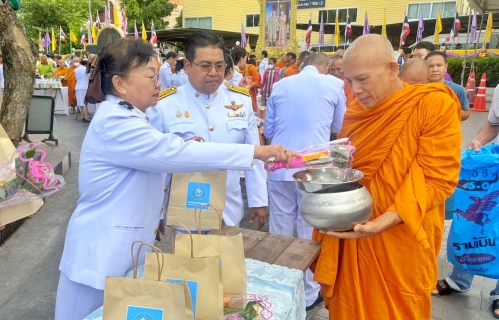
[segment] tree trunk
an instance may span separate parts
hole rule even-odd
[[[16,13],[12,10],[8,0],[5,4],[0,0],[0,47],[2,52],[5,86],[2,106],[0,112],[0,123],[15,146],[17,147],[21,139],[34,88],[36,60],[38,54],[36,46],[25,34],[17,19]]]

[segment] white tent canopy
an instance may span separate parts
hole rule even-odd
[[[488,12],[499,12],[499,0],[469,0],[469,3],[470,7],[481,13]]]

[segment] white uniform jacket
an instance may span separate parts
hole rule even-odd
[[[80,66],[76,68],[74,72],[77,83],[75,89],[76,90],[86,90],[88,89],[89,81],[89,76],[91,75],[86,73],[86,67],[84,66]]]
[[[148,109],[147,113],[153,126],[164,133],[174,133],[186,141],[194,136],[202,137],[207,141],[229,143],[243,145],[261,145],[254,115],[250,96],[230,90],[227,83],[223,83],[215,93],[208,95],[197,92],[189,82],[178,88],[176,92],[160,100],[157,106]],[[240,171],[228,171],[226,190],[226,203],[224,211],[224,222],[229,226],[238,225],[244,215],[244,207],[240,183]],[[261,161],[256,160],[252,170],[245,172],[245,178],[249,208],[268,206],[268,198],[265,172]]]
[[[344,88],[344,82],[337,78],[327,75],[320,74],[315,66],[306,66],[298,75],[284,78],[278,82],[274,83],[271,95],[267,101],[265,120],[263,130],[266,137],[272,140],[272,144],[279,144],[291,150],[298,151],[311,146],[329,142],[331,129],[338,133],[342,125],[344,114],[346,110]],[[296,172],[304,169],[293,169],[289,170],[281,169],[268,174],[268,180],[283,181],[293,181],[292,175]]]
[[[79,170],[79,188],[80,198],[77,203],[77,207],[70,220],[66,235],[64,249],[59,269],[72,281],[103,290],[106,276],[122,276],[132,268],[130,249],[133,242],[139,240],[154,244],[155,234],[163,210],[162,204],[166,190],[165,184],[166,173],[180,173],[222,170],[251,170],[255,147],[248,145],[242,145],[187,142],[173,134],[163,134],[150,125],[146,116],[118,104],[120,99],[114,96],[107,96],[90,124],[82,146]],[[144,254],[140,254],[142,262]]]

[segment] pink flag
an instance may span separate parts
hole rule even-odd
[[[319,33],[319,46],[324,46],[324,27],[323,16],[321,13],[321,19]]]
[[[136,22],[135,20],[134,33],[135,37],[138,38],[139,36],[137,27]]]
[[[241,45],[242,47],[246,47],[246,36],[244,26],[242,22],[241,23]]]
[[[109,26],[110,24],[110,13],[108,8],[106,5],[105,10],[105,26]]]

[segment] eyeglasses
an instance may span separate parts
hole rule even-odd
[[[194,62],[191,63],[197,66],[201,69],[201,71],[206,73],[211,72],[212,69],[215,68],[216,72],[223,72],[225,69],[227,65],[226,63],[210,64],[198,64]]]
[[[137,76],[132,75],[128,75],[128,76],[135,77],[144,78],[148,79],[153,82],[154,86],[157,87],[159,82],[159,78],[160,74],[159,73],[157,74],[153,77]]]

